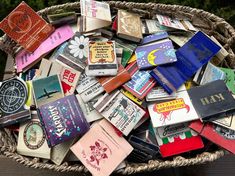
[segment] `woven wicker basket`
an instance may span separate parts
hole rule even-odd
[[[205,11],[188,7],[176,5],[168,5],[152,3],[138,3],[130,2],[110,1],[109,3],[112,10],[119,9],[125,9],[140,14],[146,18],[152,18],[157,13],[179,18],[188,18],[192,22],[194,26],[203,31],[209,35],[213,35],[224,47],[230,54],[220,63],[224,66],[232,68],[235,68],[235,29],[223,19]],[[20,155],[16,153],[16,140],[13,134],[8,129],[2,129],[0,132],[0,148],[1,154],[13,159],[20,163],[24,164],[26,166],[34,168],[44,168],[61,172],[70,171],[74,171],[82,173],[89,172],[83,165],[76,164],[74,165],[70,165],[66,162],[59,166],[52,164],[41,163],[38,158],[31,159]],[[211,162],[221,157],[226,153],[222,150],[211,152],[205,152],[196,156],[196,157],[188,159],[178,156],[169,161],[152,160],[147,163],[128,163],[127,167],[123,170],[119,172],[122,174],[127,175],[140,172],[151,171],[166,168],[192,165],[205,163],[206,162]],[[38,13],[44,17],[48,14],[55,12],[57,10],[64,9],[80,11],[80,5],[78,1],[74,3],[70,3],[49,7],[38,12]],[[11,41],[7,36],[3,36],[0,40],[0,49],[14,56],[19,49],[15,42]],[[13,70],[12,74],[14,77],[15,73]]]

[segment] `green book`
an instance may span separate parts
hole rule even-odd
[[[233,94],[235,94],[235,74],[234,70],[227,68],[220,68],[226,75],[226,77],[225,82],[229,90],[232,91]]]

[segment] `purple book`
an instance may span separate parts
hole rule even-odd
[[[161,40],[156,42],[141,46],[137,47],[136,51],[135,51],[137,59],[137,62],[139,69],[147,69],[152,68],[158,65],[162,65],[164,64],[176,62],[177,60],[175,53],[175,51],[172,42],[168,39],[164,39],[166,40]]]
[[[40,119],[43,126],[45,130],[49,147],[51,147],[61,143],[69,140],[73,138],[78,137],[86,133],[89,129],[89,125],[86,120],[79,105],[78,101],[75,96],[76,95],[70,95],[50,103],[41,106],[38,110]]]

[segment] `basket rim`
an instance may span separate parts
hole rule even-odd
[[[142,3],[119,1],[105,1],[110,4],[110,8],[120,8],[128,10],[139,9],[144,11],[143,13],[149,14],[148,11],[150,9],[154,11],[155,10],[163,9],[177,11],[190,11],[203,17],[206,18],[208,17],[211,20],[216,22],[216,26],[214,29],[221,26],[227,29],[227,35],[231,37],[229,38],[227,43],[226,41],[225,47],[229,48],[235,41],[235,29],[228,23],[224,19],[204,10],[180,5],[169,5],[158,3]],[[225,150],[218,150],[213,152],[204,152],[200,154],[193,158],[187,159],[180,156],[176,156],[172,161],[167,161],[151,160],[147,163],[135,163],[127,164],[127,167],[119,172],[117,172],[126,175],[142,172],[156,170],[164,168],[186,166],[191,165],[200,164],[213,161],[225,155]],[[28,167],[37,168],[44,168],[62,172],[68,171],[87,172],[87,170],[84,166],[74,165],[69,166],[66,162],[59,166],[54,164],[50,164],[40,163],[38,159],[30,159],[26,157],[20,155],[16,153],[16,142],[9,130],[5,129],[1,129],[0,132],[0,145],[1,153],[6,156],[13,159],[22,164]],[[74,2],[72,3],[68,3],[51,6],[38,11],[38,14],[43,16],[44,15],[59,9],[70,8],[80,9],[80,2]],[[8,43],[1,42],[3,39],[7,38],[5,34],[0,40],[0,46],[7,44]]]

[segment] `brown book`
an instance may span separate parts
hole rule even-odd
[[[142,35],[142,24],[139,16],[135,14],[127,12],[123,10],[119,10],[118,13],[118,26],[117,33],[118,37],[122,38],[136,42],[138,42],[143,38]]]

